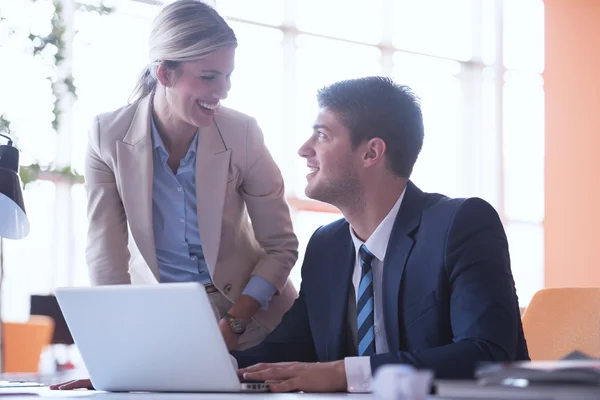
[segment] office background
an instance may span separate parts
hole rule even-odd
[[[599,84],[589,79],[600,62],[595,45],[600,35],[592,17],[600,13],[600,4],[590,0],[287,0],[216,0],[216,7],[228,20],[239,39],[232,91],[224,104],[256,117],[263,130],[269,148],[283,173],[301,251],[315,228],[340,217],[334,208],[306,199],[303,192],[307,168],[295,151],[310,133],[316,110],[316,89],[335,80],[377,74],[393,76],[398,82],[410,85],[422,99],[426,132],[424,148],[412,178],[420,188],[456,197],[479,196],[490,202],[499,212],[509,238],[513,269],[521,305],[526,306],[534,293],[545,286],[577,286],[600,285],[600,274],[594,267],[600,256],[594,241],[594,221],[600,218],[595,202],[596,138],[593,127],[598,118],[588,102],[598,103]],[[40,173],[39,179],[27,184],[24,195],[32,233],[23,241],[3,241],[4,278],[1,303],[3,320],[27,320],[30,295],[51,293],[56,286],[89,285],[84,255],[86,236],[85,191],[74,172],[82,173],[88,128],[93,115],[123,106],[147,60],[147,35],[160,1],[148,0],[79,1],[68,0],[0,0],[0,112],[8,119],[25,167],[33,163],[55,172]],[[66,31],[66,58],[57,74],[71,73],[78,97],[62,96],[58,131],[53,130],[53,90],[47,76],[55,76],[42,55],[33,56],[29,33],[48,35],[56,4],[60,5]],[[113,7],[110,13],[91,12],[80,4]],[[298,287],[303,251],[291,276]]]

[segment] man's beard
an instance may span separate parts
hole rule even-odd
[[[360,201],[360,185],[359,180],[355,173],[349,168],[347,173],[343,173],[334,179],[329,179],[318,184],[314,187],[307,186],[306,194],[309,198],[330,204],[338,208],[343,208],[355,204]]]

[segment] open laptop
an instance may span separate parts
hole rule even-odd
[[[56,290],[57,300],[95,388],[99,390],[112,391],[208,392],[238,392],[242,391],[261,392],[268,391],[267,384],[259,382],[240,382],[221,334],[210,302],[203,285],[196,283],[176,283],[172,284],[134,285],[110,285],[90,287],[60,288]]]

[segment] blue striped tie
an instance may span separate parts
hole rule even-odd
[[[369,251],[365,245],[360,245],[359,254],[362,272],[357,296],[358,300],[357,305],[357,326],[358,356],[370,356],[375,354],[374,316],[374,305],[373,274],[371,265],[374,255]]]

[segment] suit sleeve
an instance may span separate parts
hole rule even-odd
[[[127,248],[128,238],[126,215],[117,187],[114,173],[101,156],[101,137],[98,117],[96,117],[90,131],[86,157],[84,174],[87,197],[88,232],[86,250],[86,259],[88,266],[91,285],[118,284],[126,284],[130,283],[128,268],[130,254]]]
[[[244,175],[241,190],[252,224],[256,239],[265,252],[253,270],[253,275],[258,275],[272,285],[278,291],[282,291],[287,281],[291,270],[298,258],[298,241],[293,229],[289,208],[286,202],[284,182],[280,171],[264,143],[262,132],[255,120],[251,119],[249,123],[246,150],[247,165]]]
[[[302,282],[299,294],[289,311],[284,315],[280,323],[265,339],[261,344],[243,351],[232,351],[231,353],[237,360],[240,368],[264,362],[268,363],[296,361],[301,362],[318,362],[310,327],[309,317],[307,308],[305,284],[309,269],[313,265],[319,265],[312,260],[319,255],[318,242],[318,229],[313,235],[308,243],[302,267]]]
[[[450,301],[450,321],[454,337],[452,344],[424,350],[393,352],[372,356],[371,363],[372,371],[385,364],[401,363],[435,371],[437,379],[461,379],[472,378],[477,363],[484,361],[511,361],[516,359],[520,318],[515,286],[510,266],[510,261],[506,236],[500,220],[495,210],[486,202],[480,199],[474,198],[463,201],[457,209],[450,225],[445,244],[445,265],[451,292]]]

